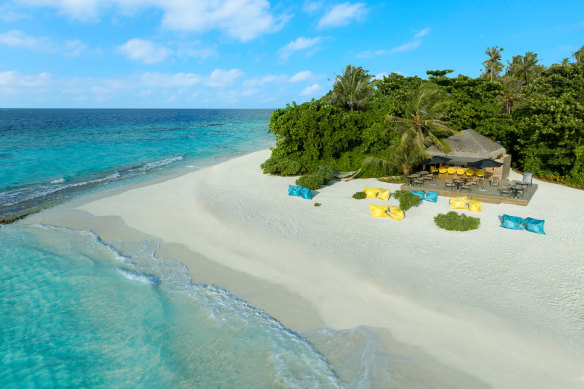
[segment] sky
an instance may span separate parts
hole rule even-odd
[[[292,102],[300,103],[321,97],[329,90],[336,75],[342,73],[346,65],[361,66],[377,77],[394,72],[404,75],[426,77],[426,69],[454,69],[454,75],[480,76],[487,47],[502,46],[503,64],[514,55],[534,51],[545,66],[559,62],[584,45],[584,0],[530,1],[360,1],[168,0],[0,0],[0,108],[278,108]]]

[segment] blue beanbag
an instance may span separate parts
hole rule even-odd
[[[418,196],[423,200],[424,200],[425,196],[425,192],[422,190],[410,190],[410,192]]]
[[[536,233],[541,234],[546,234],[544,231],[544,226],[545,220],[542,220],[531,218],[530,217],[523,220],[523,223],[525,230]]]
[[[301,194],[302,186],[289,185],[288,194],[291,196],[301,196]]]
[[[501,225],[501,227],[509,229],[517,230],[521,230],[523,229],[522,224],[522,218],[514,216],[510,216],[505,214],[503,216],[503,222]]]
[[[435,203],[437,202],[438,194],[438,193],[433,191],[429,191],[426,193],[425,200],[428,201]]]
[[[312,193],[310,189],[308,188],[302,187],[301,192],[301,197],[305,199],[312,199]]]

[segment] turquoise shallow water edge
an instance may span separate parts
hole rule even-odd
[[[0,227],[1,242],[0,251],[0,386],[4,388],[37,387],[113,387],[288,388],[311,387],[335,388],[343,386],[323,356],[308,342],[269,316],[217,287],[191,284],[185,267],[175,261],[156,258],[153,254],[157,247],[157,241],[117,242],[131,256],[124,256],[89,232],[38,226],[9,225]]]

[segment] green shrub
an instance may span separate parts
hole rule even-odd
[[[314,207],[320,207],[321,205],[321,203],[316,202],[312,205],[314,205]]]
[[[322,177],[320,176],[315,175],[312,175],[308,176],[302,176],[296,180],[296,185],[302,186],[310,189],[313,190],[319,189],[324,183]]]
[[[422,200],[419,196],[415,195],[408,191],[403,191],[399,190],[394,193],[394,198],[398,199],[400,204],[399,208],[405,211],[414,206],[419,205]]]
[[[446,214],[439,214],[433,218],[437,226],[443,229],[454,231],[465,231],[477,229],[480,223],[480,219],[478,218],[472,217],[452,211],[451,211]]]
[[[378,182],[379,181],[387,183],[400,184],[406,183],[409,181],[408,180],[405,176],[401,175],[402,176],[394,176],[382,178],[378,178]]]
[[[357,193],[353,194],[352,198],[357,199],[362,199],[366,198],[366,193],[364,192],[355,192]]]
[[[323,184],[327,184],[330,181],[334,179],[331,168],[329,166],[325,165],[320,165],[315,174],[316,175],[321,176],[323,179]]]
[[[299,162],[288,159],[279,159],[272,156],[267,160],[259,166],[263,169],[264,174],[279,174],[287,176],[292,175],[298,175],[301,171],[301,165]]]

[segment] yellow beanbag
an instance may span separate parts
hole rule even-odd
[[[461,197],[451,197],[450,200],[450,204],[452,204],[452,202],[457,201],[462,201],[466,202],[467,201],[467,197],[465,196]]]
[[[450,204],[450,208],[453,209],[467,209],[466,201],[462,200],[452,200]]]
[[[388,210],[388,206],[384,205],[381,205],[369,204],[369,207],[371,212],[371,216],[376,217],[388,217],[387,213],[385,212]]]
[[[390,217],[397,221],[403,219],[405,216],[404,211],[397,207],[391,206],[389,206],[390,213],[389,216]]]
[[[468,204],[468,207],[469,211],[474,212],[481,212],[482,204],[482,202],[478,200],[470,200]]]
[[[363,190],[366,194],[366,198],[376,198],[379,188],[364,188],[364,190]]]
[[[379,191],[377,194],[377,198],[383,200],[389,200],[390,194],[390,190],[388,189],[379,189]]]

